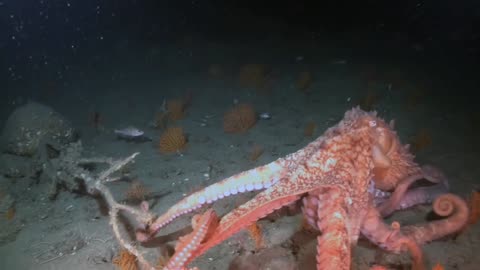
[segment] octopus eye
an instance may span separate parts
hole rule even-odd
[[[392,149],[394,142],[393,143],[394,138],[392,134],[386,130],[382,129],[378,134],[377,141],[381,148],[384,152],[385,154],[389,153]]]
[[[376,121],[375,120],[371,120],[370,122],[369,120],[369,126],[372,127],[376,127],[377,125]]]

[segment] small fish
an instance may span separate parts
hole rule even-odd
[[[151,141],[151,139],[145,136],[144,131],[141,130],[137,128],[131,126],[123,129],[115,129],[114,132],[117,136],[119,139],[123,139],[129,141],[134,141],[138,142],[147,141]]]
[[[272,118],[270,113],[266,112],[262,112],[264,113],[260,113],[258,117],[260,118],[258,119],[267,120],[268,120]]]

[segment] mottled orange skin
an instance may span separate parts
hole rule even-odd
[[[422,169],[413,161],[413,157],[401,144],[392,126],[376,116],[375,112],[369,113],[355,108],[346,112],[343,120],[302,149],[270,163],[232,176],[184,198],[156,220],[145,230],[137,232],[138,240],[144,240],[153,236],[160,229],[179,216],[194,210],[207,203],[257,187],[263,190],[252,199],[223,216],[213,230],[197,248],[191,252],[182,267],[239,231],[276,210],[284,206],[301,201],[308,222],[323,233],[317,238],[317,269],[329,270],[331,269],[350,270],[351,247],[355,245],[361,233],[374,243],[386,250],[393,252],[410,251],[413,257],[415,269],[423,269],[422,253],[415,236],[426,235],[433,230],[439,229],[437,225],[430,227],[422,226],[422,234],[409,231],[406,235],[400,228],[384,224],[381,214],[375,206],[367,189],[374,178],[376,188],[393,191],[404,179],[416,174],[422,176]],[[442,234],[451,233],[450,229],[440,229]],[[440,235],[430,233],[429,237]],[[463,222],[460,217],[456,222]],[[396,201],[389,205],[395,206]]]

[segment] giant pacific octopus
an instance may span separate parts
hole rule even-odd
[[[175,254],[164,269],[186,269],[187,265],[205,252],[251,224],[284,206],[301,205],[303,213],[310,224],[321,232],[317,238],[317,270],[351,270],[351,252],[361,235],[382,249],[394,253],[411,252],[413,269],[424,269],[422,252],[420,245],[460,230],[467,221],[468,211],[466,203],[456,195],[450,194],[440,195],[433,204],[434,212],[447,217],[427,223],[400,227],[398,223],[387,225],[382,218],[398,209],[431,200],[425,194],[445,194],[445,177],[437,170],[429,166],[420,167],[414,160],[407,147],[401,144],[392,123],[387,123],[374,112],[366,112],[356,107],[346,112],[342,120],[304,148],[270,163],[232,176],[187,196],[145,227],[137,230],[137,239],[142,242],[149,240],[162,228],[178,217],[223,198],[255,190],[261,191],[254,197],[219,219],[212,209],[194,217],[193,232],[181,239],[177,245]],[[407,189],[419,179],[426,179],[436,184],[431,190]],[[438,187],[441,191],[431,191]]]

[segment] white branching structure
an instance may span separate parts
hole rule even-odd
[[[155,217],[149,212],[148,205],[144,203],[144,207],[138,208],[119,203],[115,199],[106,184],[121,179],[125,170],[125,166],[132,162],[139,153],[135,153],[126,158],[117,160],[110,158],[102,157],[82,158],[83,149],[81,140],[56,149],[58,151],[58,155],[50,159],[45,151],[40,156],[43,167],[43,172],[51,179],[52,189],[49,195],[53,200],[58,192],[58,186],[62,186],[66,190],[72,191],[81,189],[78,180],[82,183],[88,194],[96,196],[99,195],[103,197],[109,209],[110,222],[116,238],[121,246],[137,257],[138,262],[142,265],[142,269],[147,269],[151,270],[156,269],[150,265],[141,252],[120,232],[118,215],[123,211],[127,213],[141,224],[151,224]],[[109,166],[98,174],[85,168],[93,164],[106,164]]]
[[[134,160],[139,153],[137,152],[124,159],[118,160],[98,158],[80,160],[79,164],[105,163],[109,164],[109,168],[101,172],[98,176],[84,175],[83,180],[88,192],[93,195],[101,195],[105,200],[109,208],[110,223],[113,229],[116,238],[121,246],[137,257],[138,262],[142,265],[143,269],[155,269],[144,257],[140,251],[129,241],[124,238],[120,231],[119,226],[118,216],[121,211],[126,212],[134,217],[139,222],[142,224],[150,224],[156,218],[146,209],[142,209],[119,203],[115,200],[109,188],[105,184],[119,179],[119,177],[114,177],[112,175]]]
[[[121,231],[119,223],[119,214],[126,213],[139,223],[148,226],[155,220],[156,216],[150,212],[149,207],[147,202],[142,202],[140,207],[134,207],[117,202],[106,184],[122,179],[128,170],[126,166],[133,162],[139,153],[135,153],[123,159],[116,159],[104,157],[96,157],[86,158],[82,157],[83,149],[81,140],[61,147],[51,145],[46,143],[44,148],[39,155],[39,161],[42,165],[42,170],[50,180],[52,188],[49,194],[50,199],[54,199],[58,193],[60,188],[70,191],[86,190],[87,193],[94,196],[102,196],[109,209],[109,216],[111,226],[120,246],[135,256],[142,269],[157,270],[145,258],[144,254],[141,253],[133,240],[127,239]],[[96,165],[99,164],[106,164],[107,168],[98,173],[90,169],[91,165]],[[47,149],[53,148],[55,155],[49,155]]]

